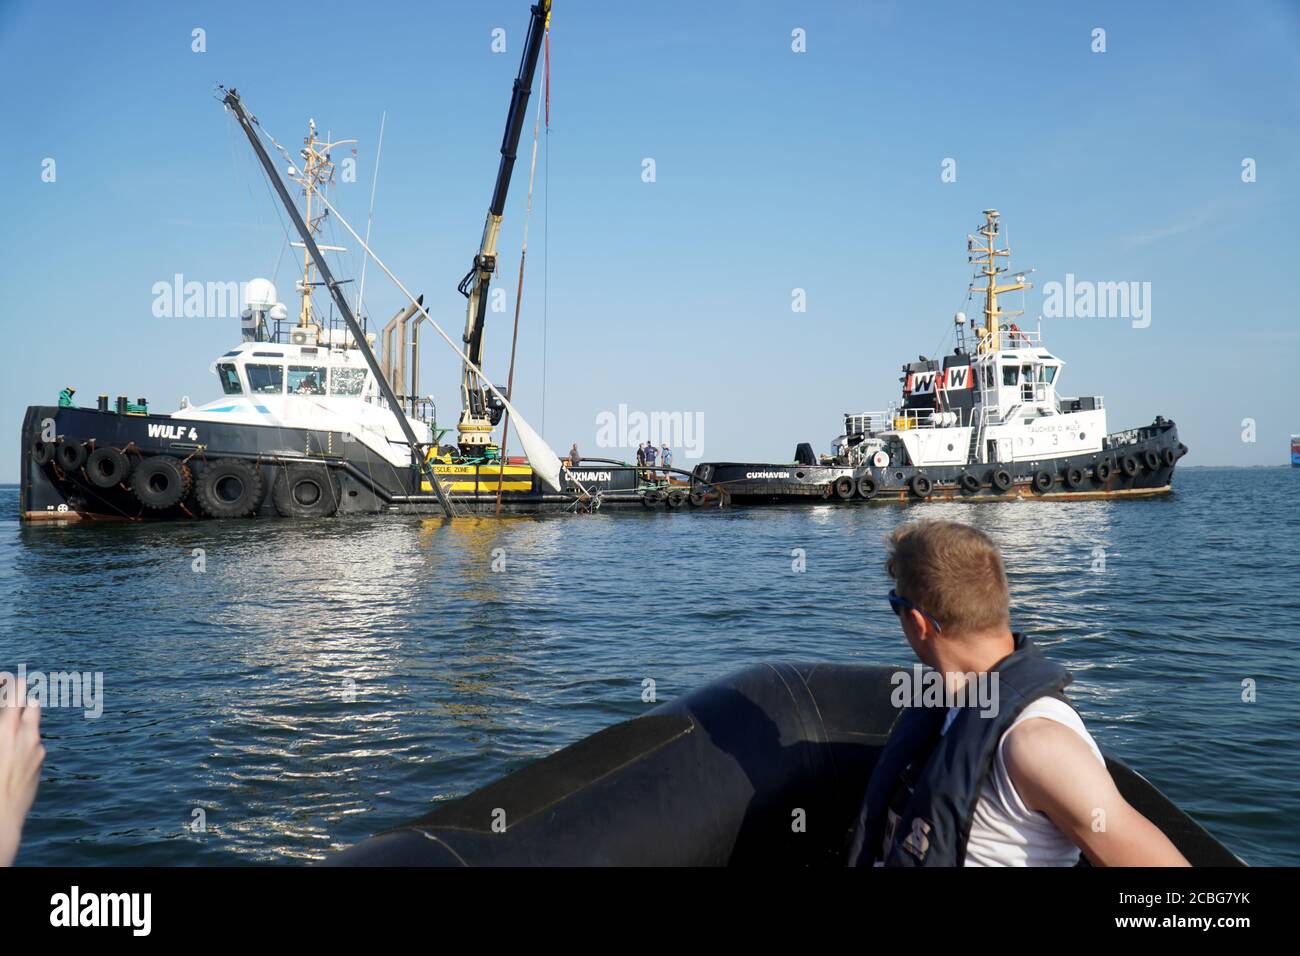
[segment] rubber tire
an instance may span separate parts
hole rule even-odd
[[[262,472],[246,460],[226,458],[207,464],[202,470],[195,484],[195,496],[202,511],[213,518],[222,519],[235,519],[248,517],[256,512],[264,497],[265,484]],[[230,478],[240,483],[240,494],[233,500],[226,498],[222,492],[229,489],[223,486]]]
[[[923,474],[918,473],[913,475],[909,480],[908,485],[913,495],[920,499],[930,498],[933,488],[931,480]]]
[[[340,498],[338,485],[330,469],[324,465],[290,464],[282,467],[275,479],[272,494],[275,507],[281,516],[297,518],[321,518],[333,516],[338,510]],[[300,492],[305,484],[316,487],[316,497],[303,501]]]
[[[707,501],[707,496],[705,492],[696,491],[689,494],[689,502],[692,507],[703,507]]]
[[[1064,480],[1067,487],[1072,490],[1077,490],[1082,486],[1086,478],[1084,471],[1077,466],[1072,466],[1064,472]]]
[[[834,483],[834,488],[836,496],[843,500],[848,500],[854,497],[856,493],[856,484],[850,476],[845,475],[836,479]]]
[[[88,454],[84,445],[79,442],[60,439],[55,450],[55,458],[60,468],[67,472],[74,472],[80,469],[86,462]]]
[[[56,448],[56,444],[52,442],[45,442],[38,439],[33,442],[31,454],[32,460],[37,466],[42,467],[49,464],[54,459]]]
[[[192,475],[189,468],[177,458],[165,455],[156,455],[145,458],[137,463],[132,471],[130,482],[131,489],[136,498],[149,509],[162,510],[172,507],[181,502],[189,492],[192,485]],[[164,486],[160,488],[155,486],[161,481]]]
[[[666,495],[665,500],[666,506],[671,510],[679,509],[687,502],[687,493],[679,491],[674,491]]]
[[[1165,448],[1160,455],[1165,466],[1170,467],[1174,466],[1178,457],[1172,448]]]
[[[1100,484],[1104,484],[1109,480],[1113,473],[1113,468],[1110,462],[1105,459],[1101,459],[1094,464],[1093,471],[1093,478]]]
[[[131,470],[131,464],[125,453],[111,446],[96,448],[88,457],[84,466],[86,474],[91,483],[100,489],[111,489],[126,482]]]
[[[1120,466],[1124,475],[1129,478],[1133,478],[1137,474],[1139,467],[1137,460],[1132,455],[1126,455],[1121,461]]]
[[[1055,482],[1054,478],[1046,471],[1040,470],[1033,476],[1032,485],[1034,490],[1040,494],[1044,494],[1050,491]]]
[[[1160,466],[1160,460],[1158,455],[1152,449],[1147,449],[1143,454],[1143,463],[1148,471],[1153,472],[1157,470]]]
[[[962,472],[958,480],[960,485],[963,490],[969,493],[974,493],[978,491],[980,487],[980,483],[977,477],[968,472]]]
[[[875,496],[877,489],[875,480],[869,475],[861,475],[856,482],[856,488],[858,496],[865,500],[869,500]]]
[[[990,485],[993,490],[1002,495],[1011,489],[1013,482],[1012,476],[1004,469],[999,468],[990,473]]]

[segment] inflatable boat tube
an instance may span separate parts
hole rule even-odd
[[[381,833],[331,857],[328,865],[428,866],[639,865],[674,866],[723,865],[840,866],[870,773],[898,713],[890,702],[892,668],[883,666],[779,663],[753,666],[578,742],[459,799],[447,801],[423,817]],[[1235,866],[1243,863],[1142,777],[1108,755],[1107,764],[1124,798],[1154,822],[1195,866]]]

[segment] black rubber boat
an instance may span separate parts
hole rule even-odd
[[[840,866],[870,772],[898,713],[890,703],[892,668],[884,666],[780,663],[755,665],[628,721],[614,725],[465,796],[440,805],[426,816],[383,832],[330,858],[333,865],[483,866],[488,865],[744,865]],[[1107,754],[1108,767],[1125,799],[1153,821],[1196,866],[1240,866],[1244,863],[1131,768]],[[804,812],[805,833],[791,825],[800,809]]]

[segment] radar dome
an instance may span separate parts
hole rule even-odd
[[[263,310],[275,304],[277,300],[276,289],[271,281],[263,278],[255,278],[247,283],[245,294],[245,303],[254,310]]]
[[[967,321],[967,315],[963,312],[960,311],[956,313],[954,320],[957,326],[961,326],[965,325]]]

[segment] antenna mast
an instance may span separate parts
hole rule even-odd
[[[997,285],[997,276],[1008,272],[1007,267],[998,267],[997,258],[1010,256],[1010,248],[996,249],[995,240],[1000,231],[999,220],[1000,212],[988,208],[984,213],[987,222],[978,229],[978,234],[984,238],[984,244],[978,245],[974,237],[968,237],[969,261],[979,267],[978,274],[986,277],[987,285],[973,287],[973,291],[983,292],[985,296],[984,314],[985,318],[984,329],[977,330],[979,341],[979,352],[996,351],[1001,347],[999,319],[1003,316],[1019,315],[1021,312],[1004,312],[999,309],[998,295],[1005,293],[1022,290],[1027,287],[1023,276],[1018,275],[1014,284]]]
[[[313,200],[316,192],[332,184],[335,166],[329,152],[337,146],[358,142],[354,139],[325,142],[317,139],[314,119],[309,119],[309,131],[300,154],[303,159],[302,169],[290,168],[289,176],[303,187],[305,198],[303,217],[309,232],[314,238],[328,214],[328,209],[323,209],[313,217]],[[301,300],[299,327],[305,328],[311,325],[311,298],[313,286],[313,260],[309,249],[302,243],[304,249],[303,276],[298,284]]]

